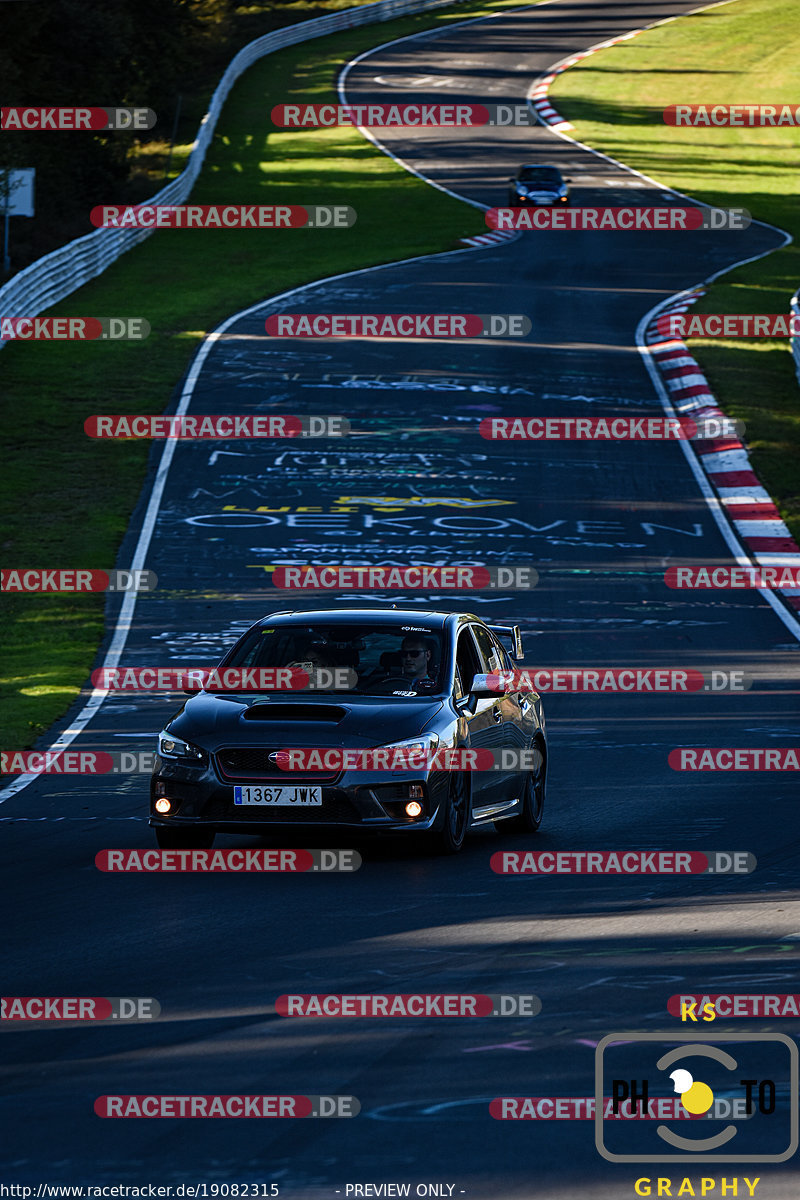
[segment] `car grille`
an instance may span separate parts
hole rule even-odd
[[[217,751],[216,758],[220,776],[227,781],[241,782],[251,780],[281,782],[333,783],[341,775],[341,771],[325,772],[310,772],[304,775],[299,772],[281,771],[275,764],[269,761],[269,755],[287,747],[279,746],[253,748],[239,747],[223,748]]]
[[[346,823],[357,824],[361,822],[361,814],[345,796],[327,797],[323,796],[322,807],[250,806],[234,805],[233,800],[217,798],[208,802],[201,815],[203,820],[240,823],[266,824],[283,822],[316,824],[323,823]]]

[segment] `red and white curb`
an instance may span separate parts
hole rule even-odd
[[[692,443],[701,470],[718,501],[734,537],[746,556],[758,566],[800,567],[800,549],[782,520],[773,500],[754,472],[745,445],[734,436],[718,440]],[[700,286],[681,293],[665,306],[654,311],[644,333],[644,346],[658,373],[669,401],[676,412],[697,417],[724,417],[701,369],[684,342],[674,338],[666,339],[658,331],[656,318],[674,312],[684,312],[707,290]],[[679,18],[670,17],[592,46],[555,64],[546,76],[539,77],[528,94],[528,100],[540,122],[569,141],[575,141],[565,132],[575,128],[556,111],[548,98],[549,89],[559,75],[588,57]],[[800,611],[800,589],[780,589],[775,594],[792,613]],[[731,0],[720,0],[718,4],[704,5],[697,12],[725,6]],[[624,165],[585,145],[587,150],[620,166]],[[631,171],[651,184],[656,182],[636,171]],[[797,357],[800,380],[800,353]]]
[[[693,447],[704,472],[748,556],[759,566],[800,567],[800,548],[792,537],[772,499],[753,470],[745,444],[735,435],[715,440],[693,442]],[[650,322],[645,331],[645,344],[667,390],[671,404],[677,413],[699,419],[724,416],[699,365],[683,340],[663,337],[658,328],[658,318],[674,313],[683,313],[705,293],[705,287],[697,287],[662,309]],[[782,589],[778,593],[791,610],[800,611],[800,589]]]
[[[464,244],[481,247],[493,244],[514,240],[521,235],[516,231],[494,231],[472,237],[458,239]]]
[[[552,68],[549,74],[540,78],[529,94],[529,99],[535,113],[541,123],[560,131],[571,130],[575,127],[563,118],[553,107],[548,97],[549,89],[559,74],[601,50],[632,39],[644,30],[639,29],[597,44],[582,52],[564,59]]]

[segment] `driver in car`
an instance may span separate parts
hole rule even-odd
[[[429,664],[432,656],[431,651],[420,637],[408,636],[403,639],[400,652],[402,673],[405,678],[414,682],[431,678],[429,671]]]

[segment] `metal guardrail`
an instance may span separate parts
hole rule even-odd
[[[181,204],[187,199],[200,172],[225,100],[234,84],[253,63],[279,49],[356,26],[387,21],[399,16],[458,3],[462,0],[378,0],[373,3],[344,10],[273,31],[249,43],[232,59],[213,94],[207,114],[203,118],[186,166],[179,175],[149,200],[140,203],[168,205]],[[36,316],[100,274],[119,257],[149,236],[152,229],[118,229],[102,228],[66,244],[37,260],[10,279],[0,290],[0,314],[5,317]],[[0,349],[6,344],[0,339]]]
[[[791,336],[790,341],[798,382],[800,385],[800,336]],[[790,306],[791,312],[795,319],[795,323],[800,329],[800,289],[792,298]]]

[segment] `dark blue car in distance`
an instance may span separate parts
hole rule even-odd
[[[473,614],[404,609],[346,609],[281,611],[267,616],[251,627],[227,653],[217,669],[289,668],[307,671],[324,686],[304,691],[196,691],[161,732],[151,786],[151,824],[162,849],[210,847],[217,832],[262,834],[271,830],[294,831],[312,826],[363,835],[370,833],[416,836],[446,854],[460,850],[469,829],[492,823],[505,832],[536,833],[542,820],[547,770],[547,747],[541,699],[537,693],[490,689],[486,675],[512,671],[522,652],[519,630],[513,626],[491,626]],[[280,751],[295,747],[333,749],[397,748],[425,752],[423,765],[394,770],[330,769],[321,772],[288,767]],[[500,768],[485,771],[440,769],[435,757],[441,751],[491,750]],[[346,676],[350,685],[345,692],[324,685],[335,676]]]
[[[561,207],[571,205],[569,181],[564,178],[558,168],[548,165],[524,164],[509,181],[508,204],[513,207],[535,206],[548,205]]]

